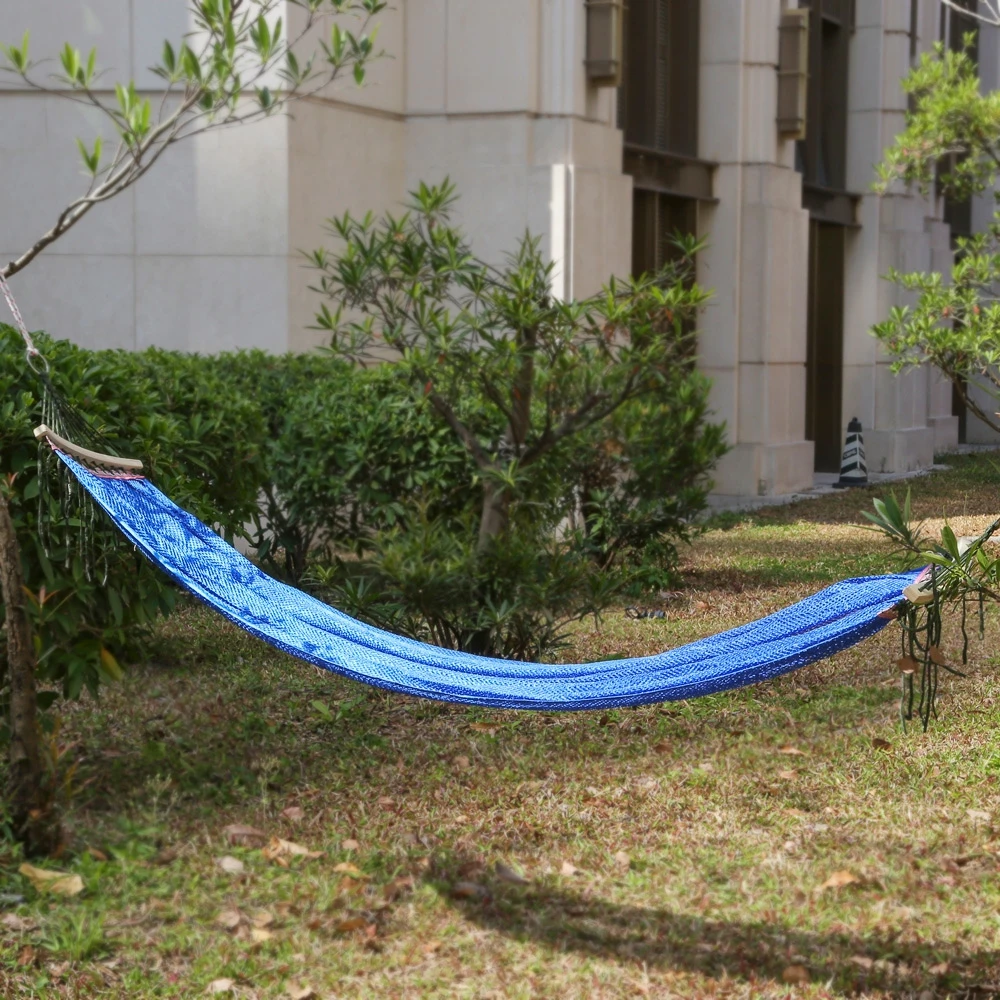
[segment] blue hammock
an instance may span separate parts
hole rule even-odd
[[[96,474],[60,451],[58,455],[129,540],[172,579],[246,631],[303,660],[361,682],[422,698],[496,708],[551,710],[601,709],[691,698],[752,684],[791,671],[854,645],[884,627],[892,616],[880,617],[900,602],[902,589],[914,581],[916,573],[857,578],[843,581],[761,620],[653,656],[580,664],[540,664],[489,658],[432,646],[361,623],[308,595],[268,576],[191,514],[179,508],[145,478]]]

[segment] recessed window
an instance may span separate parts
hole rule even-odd
[[[618,126],[623,130],[626,143],[657,151],[692,157],[697,155],[698,67],[699,0],[629,0],[625,13],[623,84],[619,89]]]
[[[808,87],[806,138],[799,141],[795,163],[807,183],[824,189],[846,191],[848,68],[850,36],[853,29],[854,7],[852,0],[801,0],[799,7],[809,8],[809,57],[810,75]]]

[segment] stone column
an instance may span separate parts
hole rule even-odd
[[[860,226],[848,234],[845,276],[845,310],[843,408],[844,417],[858,416],[863,425],[870,472],[906,471],[931,465],[935,448],[957,441],[957,421],[950,417],[950,402],[938,378],[925,369],[896,376],[890,371],[890,362],[870,333],[872,325],[887,316],[890,308],[905,301],[900,291],[882,278],[892,266],[901,270],[927,270],[942,262],[942,254],[947,254],[947,234],[931,200],[921,197],[918,191],[896,187],[880,198],[871,191],[876,165],[905,123],[906,98],[899,85],[910,66],[910,0],[857,0],[856,29],[851,44],[848,131],[848,188],[861,196],[857,217]],[[925,4],[918,28],[920,50],[931,47],[935,38],[937,3]]]
[[[719,163],[715,178],[716,205],[702,208],[700,224],[710,244],[701,261],[699,280],[717,293],[703,316],[699,346],[702,368],[713,380],[712,400],[717,416],[725,419],[732,449],[717,468],[715,490],[720,496],[774,495],[806,489],[813,484],[813,444],[805,439],[805,388],[808,233],[808,214],[801,206],[801,180],[795,169],[794,142],[779,138],[776,121],[780,0],[746,0],[738,5],[726,0],[701,0],[700,157]]]
[[[631,264],[631,180],[622,173],[622,137],[615,124],[615,90],[590,86],[585,77],[585,5],[572,0],[408,0],[405,184],[440,181],[446,174],[458,185],[458,217],[479,255],[499,263],[527,231],[541,238],[544,251],[557,263],[554,281],[556,294],[582,296],[595,292],[612,274],[627,275]]]

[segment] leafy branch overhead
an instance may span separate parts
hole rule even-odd
[[[887,277],[911,295],[911,304],[893,308],[886,320],[874,326],[872,332],[892,359],[895,372],[922,365],[935,366],[952,385],[968,411],[993,430],[1000,431],[1000,376],[1000,305],[994,292],[1000,272],[1000,216],[995,216],[983,232],[956,240],[957,251],[950,273],[890,270]],[[967,51],[956,52],[937,47],[934,53],[925,54],[902,84],[913,101],[904,130],[886,153],[876,189],[884,192],[900,181],[929,192],[934,184],[955,198],[966,198],[993,188],[1000,165],[1000,92],[982,93],[976,64]]]
[[[35,91],[61,97],[95,110],[105,120],[117,142],[107,150],[101,134],[89,140],[77,139],[77,148],[89,183],[85,191],[60,212],[53,226],[0,271],[5,278],[17,273],[95,207],[134,185],[172,145],[212,130],[253,122],[280,112],[292,101],[315,96],[347,72],[359,86],[364,80],[368,62],[376,57],[374,17],[387,6],[384,0],[192,0],[191,15],[195,30],[175,44],[165,40],[159,62],[150,69],[163,81],[163,88],[152,96],[138,89],[134,81],[108,83],[93,49],[85,55],[67,42],[59,55],[59,68],[53,73],[42,72],[44,64],[33,60],[27,31],[19,44],[0,44],[0,69]],[[308,51],[313,37],[319,37],[318,48]],[[287,24],[278,14],[283,8],[289,12]]]

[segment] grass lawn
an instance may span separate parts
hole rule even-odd
[[[939,718],[928,733],[899,727],[896,627],[848,652],[774,682],[723,696],[604,714],[538,715],[463,709],[386,695],[317,671],[270,649],[193,605],[161,627],[154,661],[132,667],[122,685],[65,710],[57,740],[67,787],[68,851],[49,866],[80,875],[86,889],[74,898],[35,894],[10,846],[0,847],[0,892],[24,895],[23,904],[0,895],[0,997],[195,997],[209,993],[265,998],[888,997],[1000,997],[1000,707],[994,682],[999,620],[990,613],[986,642],[973,642],[968,679],[944,681]],[[619,612],[579,631],[577,658],[655,652],[756,618],[840,578],[898,568],[882,540],[858,526],[873,492],[852,492],[753,515],[727,516],[685,553],[686,589],[665,601],[666,619],[631,621]],[[913,481],[916,510],[970,533],[1000,512],[1000,478],[986,457],[951,458],[952,471]]]

